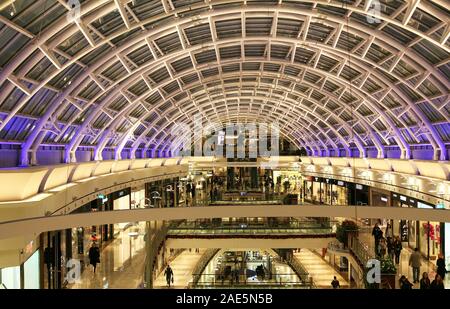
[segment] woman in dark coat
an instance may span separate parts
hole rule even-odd
[[[435,278],[431,284],[430,289],[445,289],[443,281],[439,274],[436,274]]]
[[[430,284],[430,279],[428,277],[428,273],[426,272],[424,272],[422,276],[422,279],[419,281],[420,285],[420,289],[430,289],[431,283]]]
[[[400,289],[412,289],[413,284],[409,282],[409,280],[405,277],[407,276],[402,275],[399,281],[400,281]]]
[[[444,280],[446,272],[445,263],[445,261],[442,254],[439,254],[439,256],[436,262],[437,270],[437,274],[439,274],[442,279],[443,280]]]
[[[96,271],[96,267],[97,263],[100,263],[100,254],[99,249],[94,242],[89,250],[89,252],[88,254],[90,263],[93,267],[94,270],[94,274]]]

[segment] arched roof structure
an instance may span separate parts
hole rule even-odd
[[[8,0],[0,5],[0,141],[21,144],[23,166],[35,162],[34,152],[42,145],[58,145],[65,148],[65,162],[74,162],[77,148],[85,146],[95,147],[95,159],[101,159],[104,147],[115,147],[117,160],[123,148],[129,148],[133,156],[137,149],[167,151],[177,138],[170,133],[173,125],[180,121],[192,126],[194,115],[201,115],[207,123],[223,123],[229,121],[279,123],[282,135],[299,147],[303,147],[315,155],[329,155],[332,150],[343,149],[346,155],[351,155],[351,149],[357,149],[360,156],[366,156],[367,148],[376,148],[379,157],[385,157],[385,147],[396,145],[401,151],[401,158],[411,158],[411,146],[432,146],[435,159],[448,160],[446,148],[450,142],[450,42],[449,3],[443,0],[340,0],[296,0],[90,0],[80,1],[79,14],[76,0]]]

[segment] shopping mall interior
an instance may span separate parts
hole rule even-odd
[[[450,289],[450,180],[450,3],[445,0],[7,0],[0,0],[0,289],[186,289]]]

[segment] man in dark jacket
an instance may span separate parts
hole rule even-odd
[[[335,289],[336,289],[340,287],[340,284],[335,275],[334,278],[332,282],[331,283],[331,284],[334,290]]]
[[[377,257],[379,254],[379,245],[380,241],[383,236],[383,233],[380,228],[378,224],[379,223],[376,223],[372,231],[372,236],[374,237],[375,243],[375,253]]]
[[[396,236],[394,241],[394,245],[395,263],[398,264],[399,264],[401,252],[403,248],[402,243],[399,237],[397,236]]]
[[[173,272],[170,266],[171,265],[168,265],[164,273],[164,274],[166,278],[167,285],[170,287],[171,283],[173,283]]]
[[[96,267],[97,263],[100,263],[100,254],[99,249],[96,245],[94,242],[89,250],[88,256],[89,256],[90,263],[93,267],[94,270],[94,274],[96,271]]]
[[[444,280],[446,273],[445,261],[442,254],[439,254],[437,261],[436,260],[437,271],[436,271],[442,279],[443,280]]]

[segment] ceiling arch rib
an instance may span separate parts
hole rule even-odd
[[[244,120],[252,120],[253,122],[257,122],[261,124],[265,123],[269,124],[277,122],[280,122],[284,124],[289,124],[288,120],[289,121],[295,122],[298,128],[302,128],[304,132],[309,132],[308,128],[303,125],[296,123],[297,119],[290,117],[292,116],[285,117],[288,119],[267,116],[263,117],[256,117],[242,116],[248,118]],[[228,113],[222,116],[219,116],[215,113],[211,113],[209,119],[217,119],[222,126],[225,127],[225,123],[227,119],[231,119],[233,116],[235,121],[242,120],[237,118],[243,118],[237,116],[240,115],[239,110],[235,111],[232,114]],[[159,130],[149,137],[149,143],[152,143],[153,139],[160,133],[165,129],[169,128],[173,123],[176,123],[177,119],[173,119],[166,124],[163,129]],[[159,147],[163,144],[165,140],[160,140],[156,145],[155,147]],[[290,136],[289,137],[282,128],[280,133],[281,133],[288,138],[292,140]],[[327,147],[323,141],[319,140],[325,150]],[[193,132],[194,128],[191,128],[191,132]],[[165,138],[170,139],[170,135]],[[208,103],[209,104],[215,101]],[[293,144],[297,144],[296,142]]]
[[[308,48],[316,51],[304,66],[312,66],[309,70],[321,76],[324,86],[329,78],[343,85],[340,96],[345,97],[350,92],[358,92],[363,98],[369,93],[370,100],[354,103],[360,106],[381,111],[382,117],[375,120],[363,115],[355,121],[365,127],[365,133],[375,144],[378,129],[370,130],[371,126],[381,118],[387,128],[387,134],[378,138],[384,141],[394,138],[409,158],[409,144],[402,135],[404,131],[414,140],[418,141],[415,135],[421,135],[433,145],[435,152],[440,151],[440,159],[445,158],[445,144],[440,132],[436,129],[427,110],[418,105],[425,105],[448,125],[448,90],[449,80],[440,68],[449,62],[441,61],[438,66],[430,63],[426,57],[410,46],[424,41],[440,48],[448,55],[448,32],[446,23],[437,22],[426,31],[414,29],[417,17],[413,11],[419,10],[433,14],[445,22],[446,13],[427,2],[421,1],[418,7],[407,12],[407,5],[400,4],[391,16],[382,14],[383,23],[376,29],[361,24],[351,17],[365,12],[357,5],[345,5],[344,9],[349,19],[345,23],[332,8],[325,20],[321,14],[322,6],[330,8],[342,7],[342,3],[328,3],[324,1],[302,1],[306,3],[314,3],[317,10],[301,9],[286,4],[281,1],[281,5],[256,5],[250,1],[240,9],[224,6],[205,12],[200,12],[194,20],[177,14],[187,10],[186,7],[167,9],[160,16],[174,14],[179,15],[164,25],[158,25],[155,29],[143,32],[127,41],[112,52],[128,73],[125,77],[102,84],[97,75],[102,74],[102,80],[109,79],[101,73],[113,57],[105,56],[92,64],[86,65],[80,61],[82,57],[87,55],[106,43],[114,46],[113,40],[126,33],[128,29],[119,28],[115,31],[106,33],[95,43],[66,58],[66,64],[59,65],[60,69],[55,70],[47,79],[33,85],[30,90],[23,88],[24,77],[7,73],[26,60],[20,53],[2,69],[1,78],[8,78],[7,88],[12,89],[16,87],[28,93],[8,114],[0,125],[4,128],[22,107],[26,106],[39,90],[48,86],[50,80],[76,63],[86,71],[64,88],[46,111],[38,120],[35,130],[28,136],[23,148],[25,153],[31,148],[34,152],[45,137],[44,132],[52,132],[51,125],[56,119],[55,114],[62,114],[66,105],[73,105],[74,92],[79,93],[93,81],[106,93],[118,85],[124,85],[133,80],[133,74],[149,69],[147,65],[136,64],[126,56],[146,43],[149,47],[151,53],[157,56],[153,62],[160,63],[166,56],[157,42],[157,33],[162,36],[174,33],[173,27],[182,45],[180,55],[188,53],[195,66],[196,46],[199,34],[189,30],[205,23],[209,28],[212,44],[203,42],[204,48],[211,48],[215,50],[216,58],[220,59],[220,49],[225,44],[234,44],[232,39],[228,43],[220,37],[223,31],[216,23],[220,20],[231,21],[233,14],[239,14],[242,34],[240,42],[242,57],[247,60],[252,58],[245,55],[245,47],[253,38],[246,33],[253,27],[251,19],[261,18],[264,14],[271,18],[270,31],[267,36],[257,38],[266,44],[265,56],[268,63],[273,62],[274,46],[292,44],[290,55],[294,63],[298,48],[309,42],[314,42],[321,45]],[[37,45],[43,52],[32,56],[34,64],[53,53],[61,54],[57,42],[65,37],[77,33],[79,25],[70,27],[69,31],[62,32],[57,29],[65,23],[61,18],[55,24],[45,30]],[[103,6],[83,5],[83,21],[93,32],[95,19],[114,10],[110,1],[102,1]],[[297,32],[297,39],[277,39],[278,30],[283,28],[283,21],[300,15],[306,21]],[[380,30],[391,25],[400,27],[416,36],[405,50],[403,44]],[[121,123],[126,114],[133,111],[136,101],[130,98],[126,111],[119,111],[111,120],[109,128],[102,128],[102,145],[110,133],[114,133],[114,127]],[[96,111],[87,124],[79,126],[70,150],[81,141],[83,132],[90,128],[91,124],[105,107],[94,100],[90,100],[87,105],[97,105]],[[324,56],[337,60],[336,74],[320,72]],[[331,29],[324,39],[314,41],[315,24],[328,25]],[[387,98],[397,100],[400,108],[406,107],[406,112],[391,111],[390,107],[383,102],[379,105],[378,100],[382,101]],[[339,42],[348,39],[347,31],[353,35],[358,34],[361,40],[354,45],[352,50]],[[390,50],[385,58],[377,62],[367,56],[381,46],[385,51]],[[135,18],[136,24],[132,23],[127,26],[132,30],[139,26],[142,30],[150,20]],[[375,82],[382,84],[381,90],[370,93],[364,88],[366,84]],[[395,18],[401,13],[408,16],[402,27]],[[426,83],[434,87],[435,93],[425,93],[422,86]],[[401,69],[408,68],[413,70],[411,74],[402,76],[397,72]],[[126,1],[121,2],[129,12],[133,12],[134,5]],[[214,1],[207,5],[224,4],[237,1]],[[168,64],[169,59],[164,62],[170,77],[174,77]],[[411,122],[417,124],[417,129],[408,128]],[[353,53],[348,62],[345,58],[349,51]],[[344,77],[348,69],[353,75],[348,78]],[[52,41],[48,33],[58,34]],[[205,3],[197,3],[194,7],[204,7]],[[363,80],[358,87],[354,83],[361,78]],[[261,12],[270,7],[272,13]],[[30,65],[31,61],[22,65],[22,69]],[[411,92],[420,99],[411,99]],[[348,130],[348,126],[343,126],[339,129]],[[121,146],[126,138],[119,139]],[[182,82],[176,79],[181,89]],[[65,130],[60,130],[58,135],[62,135]],[[100,94],[96,98],[103,98],[104,94]],[[89,73],[89,78],[85,77],[85,72]],[[78,115],[84,110],[80,107]],[[159,18],[153,15],[153,21]],[[442,39],[436,39],[442,33]],[[226,62],[218,60],[221,65]],[[355,124],[351,124],[350,132]],[[363,144],[365,139],[360,140]]]
[[[297,103],[291,99],[287,100],[281,101],[283,98],[279,96],[273,98],[272,94],[268,93],[267,92],[266,96],[256,95],[247,96],[240,93],[236,93],[242,101],[243,98],[249,100],[254,99],[258,99],[261,101],[265,100],[267,97],[273,100],[267,100],[269,105],[274,105],[278,102],[282,102],[288,109],[291,103],[294,107]],[[291,123],[293,123],[299,127],[304,127],[301,121],[299,123],[299,119],[290,119],[288,118],[292,118],[288,115],[283,115],[277,112],[274,116],[277,116],[270,121],[283,120],[287,117]],[[223,98],[217,99],[207,99],[200,103],[199,101],[197,104],[199,106],[207,106],[211,104],[214,106],[217,102],[222,102],[227,100]],[[347,143],[337,130],[330,126],[330,129],[343,141],[344,147],[348,150],[349,145]],[[305,107],[300,107],[298,108],[317,117],[321,117],[312,111],[312,110]],[[327,141],[332,143],[332,139],[328,138],[326,133],[320,126],[316,126],[323,135],[327,137]],[[229,95],[237,91],[224,91],[225,95]],[[261,121],[267,120],[265,116],[260,116]],[[314,132],[311,132],[310,135],[314,136]],[[303,120],[307,117],[303,116]],[[236,101],[236,98],[231,100]],[[307,128],[303,129],[307,131]],[[211,107],[212,109],[215,107]],[[157,132],[156,134],[161,132]],[[336,149],[337,147],[333,148]]]
[[[258,60],[257,58],[256,60]]]

